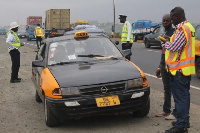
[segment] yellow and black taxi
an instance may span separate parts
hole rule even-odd
[[[149,112],[150,106],[150,98],[149,100],[150,91],[145,74],[132,62],[126,59],[124,53],[118,49],[116,45],[111,41],[101,29],[86,29],[82,30],[78,30],[67,32],[63,37],[50,38],[45,41],[44,45],[42,45],[36,56],[36,60],[32,61],[32,79],[36,87],[36,91],[35,98],[37,102],[44,102],[45,121],[47,126],[51,127],[60,125],[64,119],[70,119],[103,114],[112,114],[126,111],[142,117],[146,116]]]

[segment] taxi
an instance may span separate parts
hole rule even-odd
[[[103,30],[97,29],[86,29],[82,30],[77,30],[68,32],[63,37],[49,38],[46,40],[37,53],[35,60],[32,63],[32,80],[36,86],[35,101],[44,103],[44,111],[46,126],[53,127],[62,124],[64,120],[97,115],[104,115],[125,112],[131,112],[135,115],[143,117],[149,113],[150,105],[150,88],[148,84],[146,76],[140,68],[132,62],[126,59],[125,55],[131,53],[126,51],[120,51],[114,43],[108,37]]]

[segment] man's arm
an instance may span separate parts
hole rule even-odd
[[[7,38],[6,40],[6,44],[7,42],[9,44],[11,49],[13,49],[14,48],[11,42],[11,41],[15,41],[14,35],[10,33]]]
[[[176,51],[182,50],[180,49],[184,47],[182,46],[185,46],[186,42],[186,38],[184,33],[182,29],[180,29],[175,36],[175,39],[171,44],[168,40],[165,44],[161,45],[164,46],[167,50],[175,52]]]
[[[132,27],[130,23],[128,21],[127,25],[127,29],[128,33],[127,38],[127,42],[129,42],[131,37],[132,32],[131,34],[132,28]]]

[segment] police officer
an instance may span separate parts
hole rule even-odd
[[[38,49],[40,48],[42,39],[44,36],[42,28],[41,29],[40,24],[37,24],[37,27],[35,29],[34,34],[35,32],[36,42]],[[38,42],[39,40],[40,44],[39,46]]]
[[[20,40],[17,34],[18,29],[19,25],[15,22],[11,22],[13,23],[10,23],[10,29],[7,33],[7,37],[6,42],[7,43],[10,45],[8,48],[9,53],[11,57],[12,65],[12,70],[10,82],[12,83],[16,83],[21,82],[21,78],[18,77],[18,75],[20,64],[20,50],[19,50],[21,46]]]
[[[122,29],[121,38],[122,46],[122,50],[126,50],[129,49],[131,50],[132,45],[133,41],[132,26],[129,21],[126,20],[126,17],[128,16],[121,14],[119,15],[120,23],[124,23],[124,25]],[[130,60],[131,54],[130,52],[130,55],[126,56],[127,59]]]

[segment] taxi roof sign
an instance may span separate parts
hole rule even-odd
[[[87,32],[85,31],[79,31],[81,32],[76,32],[74,36],[75,39],[85,39],[89,38],[89,36]]]

